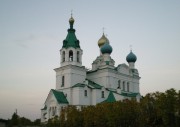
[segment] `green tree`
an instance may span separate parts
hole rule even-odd
[[[36,119],[35,121],[34,119],[33,125],[35,125],[40,126],[41,120],[40,119]]]
[[[61,110],[60,117],[60,127],[66,127],[66,123],[65,118],[66,111],[63,107]]]
[[[20,121],[19,125],[23,125],[24,126],[28,125],[32,125],[32,124],[31,120],[28,119],[24,117],[20,117],[22,118],[19,118],[19,123]]]
[[[12,117],[10,121],[10,126],[16,125],[14,126],[20,125],[20,117],[16,114],[18,113],[13,113]]]
[[[150,93],[146,94],[144,98],[143,96],[140,102],[136,102],[135,100],[127,100],[110,103],[105,103],[97,104],[96,106],[92,106],[82,107],[81,110],[78,109],[74,106],[69,106],[65,108],[61,111],[60,120],[60,127],[72,127],[70,126],[77,127],[103,127],[101,126],[108,127],[179,127],[180,123],[180,91],[178,91],[178,94],[174,89],[170,89],[163,93],[161,92]],[[49,123],[53,122],[50,119],[48,123]]]
[[[84,112],[82,114],[84,119],[83,124],[84,127],[94,127],[95,125],[94,120],[95,122],[94,118],[96,110],[95,112],[95,106],[87,106],[89,107],[85,107],[82,111]]]

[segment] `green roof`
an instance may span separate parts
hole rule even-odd
[[[115,102],[116,100],[114,96],[112,91],[110,91],[110,92],[107,99],[102,102],[102,103],[107,102]]]
[[[122,92],[121,95],[129,97],[135,97],[140,93],[126,93]]]
[[[70,23],[70,29],[68,29],[68,33],[65,40],[63,42],[63,46],[61,47],[66,48],[72,47],[75,48],[80,48],[79,41],[76,37],[75,33],[75,29],[73,29],[73,23]]]
[[[78,83],[73,86],[72,87],[72,88],[77,87],[85,87],[87,85],[84,84]]]
[[[88,80],[88,85],[82,83],[78,83],[73,86],[72,87],[72,88],[77,87],[85,87],[85,86],[89,87],[93,89],[101,89],[102,87],[102,86],[92,81],[87,79],[85,80]]]
[[[111,92],[117,93],[117,89],[111,88],[105,88],[109,91],[113,91]]]
[[[102,86],[88,79],[85,80],[88,80],[88,85],[96,89],[101,89],[102,87]]]
[[[51,89],[51,90],[53,93],[55,97],[58,102],[59,103],[63,103],[68,104],[69,103],[67,99],[66,98],[66,97],[63,92],[58,91]]]

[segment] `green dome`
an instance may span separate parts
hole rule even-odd
[[[131,51],[128,55],[127,54],[126,60],[129,64],[129,62],[134,62],[135,63],[137,59],[136,55]]]
[[[106,53],[111,54],[112,52],[112,48],[108,43],[107,41],[101,48],[101,53],[104,54]]]

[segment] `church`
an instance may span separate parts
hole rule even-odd
[[[69,21],[70,27],[66,37],[63,41],[62,47],[60,50],[60,67],[53,69],[56,73],[56,88],[50,90],[48,95],[45,101],[44,106],[41,110],[41,122],[47,122],[49,119],[60,115],[61,109],[66,106],[71,105],[77,106],[77,108],[81,108],[83,106],[95,105],[99,103],[112,102],[118,101],[126,99],[134,99],[140,101],[141,96],[139,89],[139,83],[140,77],[138,71],[135,67],[135,63],[137,59],[136,55],[132,51],[127,55],[126,60],[128,65],[124,63],[117,66],[115,66],[115,61],[111,58],[111,54],[113,50],[107,37],[103,33],[102,37],[98,41],[98,45],[100,50],[100,54],[92,63],[92,69],[87,69],[82,63],[82,59],[83,51],[80,46],[80,41],[76,38],[75,31],[73,27],[74,23],[74,19],[71,14]]]

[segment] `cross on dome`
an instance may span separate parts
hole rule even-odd
[[[129,46],[131,53],[132,51],[132,45]]]

